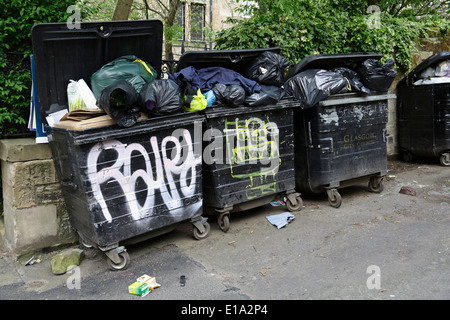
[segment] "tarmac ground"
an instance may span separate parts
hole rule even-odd
[[[78,267],[62,275],[53,275],[49,261],[59,250],[34,253],[40,262],[25,266],[25,259],[14,260],[4,248],[0,251],[0,300],[148,300],[152,301],[181,300],[172,311],[176,314],[199,312],[195,307],[208,302],[219,304],[215,312],[225,313],[228,301],[254,301],[247,305],[255,309],[262,301],[291,300],[450,300],[450,168],[441,166],[433,159],[420,162],[389,161],[382,194],[370,193],[366,183],[340,189],[343,201],[340,208],[333,208],[328,203],[326,194],[302,195],[304,206],[287,226],[278,229],[267,221],[266,216],[287,211],[285,207],[274,207],[269,204],[251,210],[230,215],[231,227],[227,233],[220,230],[214,216],[209,216],[211,231],[209,236],[202,240],[195,240],[192,235],[192,225],[188,222],[181,223],[172,232],[126,247],[132,261],[126,270],[109,271],[104,253],[94,248],[84,248],[85,257]],[[154,276],[160,286],[144,297],[128,294],[128,286],[143,274]],[[415,189],[416,195],[398,193],[405,186]]]

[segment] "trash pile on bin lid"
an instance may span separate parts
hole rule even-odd
[[[175,82],[165,79],[157,79],[157,71],[148,63],[133,55],[126,55],[118,58],[106,64],[92,74],[90,79],[92,91],[83,79],[77,81],[71,80],[68,85],[67,90],[69,109],[69,114],[82,111],[91,112],[92,117],[107,113],[120,127],[130,127],[136,123],[142,112],[153,117],[177,113],[182,111],[182,105],[178,86]],[[83,120],[88,116],[86,113],[84,118],[67,116],[62,119],[74,119]]]
[[[353,92],[360,92],[365,94],[369,94],[373,91],[386,92],[393,81],[397,73],[393,70],[394,64],[394,60],[388,60],[383,66],[378,59],[366,59],[353,70],[343,67],[334,68],[330,70],[320,69],[308,69],[298,73],[287,80],[284,85],[287,96],[292,96],[299,101],[303,109],[311,108],[321,101],[332,95],[337,94]]]
[[[284,83],[284,69],[292,63],[281,55],[273,52],[266,51],[261,54],[250,63],[242,74],[227,68],[216,66],[197,69],[191,66],[182,69],[168,77],[179,84],[185,111],[195,111],[202,110],[208,106],[219,105],[233,107],[238,107],[243,105],[250,106],[256,106],[276,103],[284,96],[284,91],[282,87]],[[200,102],[201,96],[199,95],[204,95],[205,99]]]
[[[450,60],[446,60],[438,63],[435,67],[431,66],[426,69],[425,71],[420,74],[420,79],[414,82],[414,85],[438,84],[441,83],[450,83]]]
[[[91,76],[92,92],[83,80],[71,81],[68,86],[69,111],[81,110],[104,111],[121,127],[129,127],[136,123],[142,112],[150,117],[155,117],[185,112],[200,111],[210,106],[226,106],[230,107],[270,105],[276,103],[286,96],[299,101],[302,108],[311,108],[319,102],[334,94],[352,92],[358,92],[369,94],[373,91],[387,91],[397,72],[392,69],[395,61],[389,60],[383,65],[376,59],[368,59],[359,64],[355,71],[341,66],[330,70],[320,69],[308,69],[298,73],[285,82],[285,68],[293,64],[281,55],[270,51],[265,51],[252,61],[239,73],[233,70],[218,66],[197,69],[191,66],[182,69],[178,72],[169,75],[169,79],[157,79],[157,72],[150,64],[133,55],[122,56],[104,65]],[[449,66],[442,66],[442,72],[449,72]],[[96,105],[92,102],[96,99]]]
[[[255,106],[276,103],[284,96],[284,69],[292,63],[280,55],[272,52],[264,52],[250,63],[244,75],[230,69],[219,67],[213,67],[198,69],[187,67],[169,76],[169,79],[157,79],[157,72],[148,62],[144,61],[133,55],[122,56],[104,65],[90,77],[92,91],[83,79],[69,81],[67,89],[70,112],[83,110],[95,116],[102,111],[106,113],[121,127],[130,127],[136,123],[142,112],[150,117],[155,117],[191,111],[201,111],[208,106],[223,105],[231,107],[245,106]]]

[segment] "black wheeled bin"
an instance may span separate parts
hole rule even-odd
[[[441,165],[450,167],[450,75],[445,78],[441,77],[435,77],[431,74],[430,78],[422,82],[421,75],[430,67],[433,74],[433,72],[439,63],[450,60],[450,52],[440,52],[435,54],[421,63],[397,84],[397,112],[399,144],[400,153],[405,161],[411,161],[413,156],[439,158]]]
[[[252,107],[243,105],[235,107],[219,106],[208,107],[204,110],[205,120],[203,127],[203,183],[204,207],[218,215],[218,224],[225,233],[230,228],[229,213],[247,210],[267,204],[278,198],[286,199],[286,207],[291,211],[299,211],[302,207],[303,203],[299,193],[295,192],[294,162],[293,109],[300,104],[289,97],[289,99],[281,99],[278,103]],[[216,66],[233,70],[241,74],[245,74],[245,68],[264,51],[279,53],[279,48],[262,49],[224,50],[194,52],[187,52],[182,55],[178,64],[176,72],[186,67],[191,66],[197,69]]]
[[[369,181],[368,186],[372,192],[381,192],[383,188],[382,180],[387,171],[386,140],[386,124],[388,120],[388,99],[396,96],[385,93],[374,92],[370,94],[350,93],[332,95],[311,108],[306,109],[296,108],[294,112],[295,138],[295,165],[296,191],[308,193],[318,193],[327,192],[330,205],[337,208],[342,204],[342,198],[337,189],[348,186],[354,185],[363,181]],[[331,70],[338,67],[345,67],[354,71],[360,63],[367,59],[381,59],[380,55],[365,53],[352,53],[350,54],[329,54],[308,56],[299,62],[293,69],[295,74],[308,69],[320,69]]]
[[[201,141],[194,139],[195,127],[200,129],[205,117],[195,113],[187,113],[148,119],[144,119],[129,127],[120,127],[111,120],[102,126],[91,124],[84,127],[68,126],[66,122],[60,122],[58,127],[47,127],[49,141],[71,223],[78,233],[83,244],[96,246],[107,254],[109,267],[114,270],[125,269],[130,261],[124,245],[155,236],[173,230],[178,222],[189,220],[194,224],[194,236],[199,239],[205,237],[209,231],[209,225],[202,216],[201,153]],[[66,24],[40,24],[33,27],[32,36],[36,67],[37,87],[41,119],[45,119],[47,112],[67,108],[67,85],[70,80],[84,79],[90,86],[90,76],[105,64],[123,55],[134,55],[151,64],[160,75],[162,43],[162,25],[160,21],[108,22],[82,23],[80,29],[68,30]]]

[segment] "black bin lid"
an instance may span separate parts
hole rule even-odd
[[[176,73],[183,69],[190,66],[199,69],[210,67],[221,67],[233,70],[242,74],[247,67],[249,63],[259,56],[262,52],[269,51],[279,54],[281,50],[277,47],[271,48],[249,49],[223,50],[201,51],[189,51],[184,53],[180,58],[175,71]]]
[[[434,67],[440,62],[450,59],[450,52],[446,51],[442,51],[435,54],[423,61],[415,68],[403,79],[401,81],[402,83],[406,81],[414,81],[419,79],[421,74],[429,67]]]
[[[308,69],[323,69],[328,70],[333,69],[339,67],[345,67],[354,71],[358,65],[367,59],[375,59],[380,60],[383,55],[367,52],[363,52],[361,53],[351,53],[331,54],[309,55],[304,58],[291,69],[286,77],[288,79],[299,73]]]
[[[91,88],[90,81],[91,75],[107,63],[121,56],[128,55],[134,55],[151,65],[160,75],[161,71],[163,28],[162,22],[158,20],[140,20],[135,21],[84,22],[80,24],[80,29],[68,29],[67,23],[46,23],[34,25],[31,33],[36,75],[36,86],[39,105],[40,118],[43,123],[47,124],[45,117],[50,113],[67,108],[67,86],[70,80],[84,79]]]

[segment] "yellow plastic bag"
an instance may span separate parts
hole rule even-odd
[[[197,95],[192,96],[192,100],[189,104],[188,99],[186,96],[184,97],[185,101],[184,110],[189,112],[194,111],[200,111],[206,108],[207,106],[207,100],[205,96],[202,93],[200,89],[198,89],[197,94]]]

